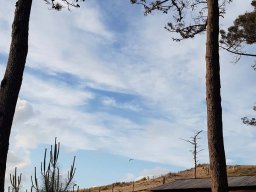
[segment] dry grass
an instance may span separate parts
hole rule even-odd
[[[148,180],[144,179],[134,182],[134,191],[143,192],[147,191],[152,188],[163,184],[164,176],[165,178],[165,183],[171,182],[172,181],[176,179],[193,178],[194,176],[194,168],[182,171],[175,173],[169,173],[163,176]],[[118,182],[113,184],[102,186],[91,188],[80,190],[82,192],[133,192],[133,182]],[[256,175],[256,166],[250,165],[237,165],[235,166],[227,166],[227,170],[228,176],[233,176],[252,175]],[[205,164],[203,164],[198,166],[197,171],[197,177],[200,178],[204,178],[209,177],[209,165]]]

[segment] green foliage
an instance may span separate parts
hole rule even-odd
[[[256,43],[256,0],[253,0],[251,3],[254,9],[250,12],[247,12],[237,17],[234,22],[233,25],[228,28],[227,32],[223,30],[220,31],[221,36],[220,45],[222,48],[230,52],[238,55],[237,61],[238,60],[239,60],[241,56],[246,55],[244,56],[249,56],[256,57],[256,54],[246,53],[246,52],[242,50],[243,45],[247,45],[245,44],[251,45],[255,43]],[[247,125],[256,126],[256,119],[254,118],[243,117],[242,119],[243,123]],[[256,69],[256,64],[255,64],[251,66],[255,71]],[[254,106],[253,110],[256,111],[256,106]]]
[[[78,2],[79,0],[61,0],[62,1],[56,0],[44,0],[47,4],[51,5],[51,8],[56,10],[59,11],[63,8],[65,7],[69,8],[67,9],[70,10],[70,7],[74,7],[79,8],[80,6]],[[86,1],[84,0],[80,0],[81,1]]]
[[[165,14],[171,13],[170,20],[165,27],[166,30],[173,33],[177,33],[180,37],[172,39],[176,41],[180,41],[186,39],[193,38],[197,35],[202,33],[206,31],[207,23],[207,12],[208,8],[207,4],[207,0],[130,0],[131,3],[141,5],[144,7],[144,14],[146,15],[150,14],[154,11],[159,11]],[[225,7],[226,3],[232,2],[232,0],[219,0],[219,16],[223,17],[225,13]]]
[[[255,54],[249,54],[242,51],[242,47],[245,43],[246,44],[250,45],[256,43],[256,1],[254,0],[253,0],[251,4],[254,8],[255,9],[251,12],[247,12],[242,15],[239,15],[235,20],[232,26],[231,26],[227,29],[227,33],[224,29],[220,31],[221,37],[220,43],[222,48],[233,53],[243,55],[252,56],[256,56]]]
[[[256,119],[255,118],[251,118],[251,119],[247,117],[243,117],[242,119],[243,123],[247,125],[256,126]],[[253,110],[256,111],[256,106],[255,107],[254,105]]]
[[[193,38],[194,36],[203,32],[206,30],[207,22],[207,8],[204,6],[208,3],[204,0],[178,0],[180,1],[172,0],[130,0],[132,4],[138,4],[144,6],[144,14],[146,15],[150,14],[154,11],[159,11],[165,14],[171,12],[172,16],[170,20],[164,28],[170,32],[177,33],[180,37],[172,39],[176,41],[180,41],[184,39]],[[191,19],[191,17],[185,15],[189,12],[193,12],[196,18]]]

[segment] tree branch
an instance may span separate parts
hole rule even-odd
[[[256,54],[245,53],[243,52],[235,51],[231,50],[228,48],[226,48],[220,45],[219,47],[231,53],[241,56],[245,56],[256,57]]]

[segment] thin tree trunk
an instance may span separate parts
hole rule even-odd
[[[28,49],[28,34],[30,13],[32,2],[32,0],[18,0],[16,4],[16,8],[15,12],[14,21],[12,27],[12,41],[10,47],[9,57],[4,77],[1,82],[0,91],[0,191],[4,192],[4,186],[6,166],[7,156],[9,144],[9,140],[13,118],[18,97],[22,81],[23,72],[25,66]]]
[[[219,9],[218,0],[207,0],[208,6],[207,34],[206,51],[206,86],[207,108],[208,136],[208,141],[210,164],[211,178],[212,192],[227,192],[228,187],[227,180],[226,163],[224,145],[223,139],[222,120],[221,96],[220,93],[220,75],[219,52]]]
[[[196,180],[197,176],[197,143],[195,138],[194,140],[195,143],[194,148],[194,177]]]

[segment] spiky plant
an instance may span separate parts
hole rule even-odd
[[[49,159],[47,162],[47,149],[45,149],[43,162],[41,162],[41,166],[40,173],[41,179],[38,179],[37,170],[36,166],[34,169],[34,176],[31,176],[31,181],[32,185],[30,191],[33,192],[79,192],[79,186],[73,182],[74,177],[76,169],[75,166],[75,161],[76,157],[74,155],[73,161],[69,170],[66,178],[64,180],[62,177],[60,171],[58,162],[59,158],[60,145],[59,141],[57,144],[57,138],[55,138],[55,143],[53,147],[52,144],[50,150],[49,155]],[[21,173],[18,177],[17,173],[17,169],[15,167],[15,171],[14,175],[10,174],[10,179],[11,185],[8,189],[8,192],[20,192],[21,180]]]
[[[21,185],[21,179],[22,175],[20,172],[20,175],[17,175],[17,167],[15,167],[15,172],[14,174],[10,174],[10,180],[11,186],[8,187],[8,192],[19,192]]]

